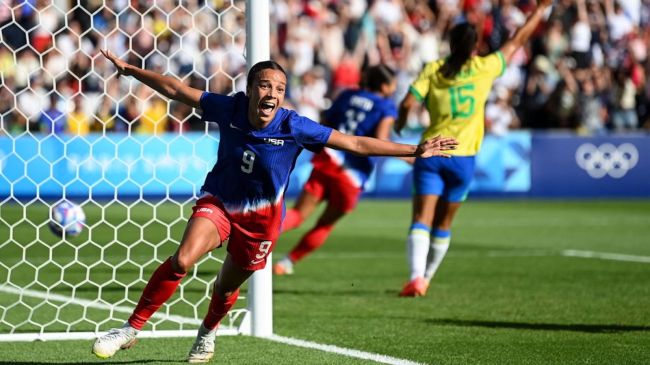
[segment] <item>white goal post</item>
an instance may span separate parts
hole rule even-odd
[[[102,1],[100,7],[81,5],[101,3],[54,0],[38,5],[0,1],[0,256],[0,341],[91,339],[113,327],[119,326],[128,318],[153,270],[175,250],[203,179],[215,161],[219,135],[211,126],[198,126],[199,115],[142,90],[137,81],[127,78],[116,79],[114,69],[105,66],[97,50],[105,47],[143,67],[151,67],[217,92],[239,91],[246,81],[246,70],[256,62],[269,59],[270,5],[268,0],[225,1],[218,10],[209,7],[218,2],[200,1],[147,0],[148,7],[135,9],[126,0]],[[148,322],[139,337],[194,337],[209,304],[212,287],[226,248],[221,248],[204,257],[186,277],[174,295]],[[241,296],[220,327],[218,335],[272,336],[273,330],[271,255],[268,265],[249,279],[247,295]],[[87,217],[83,232],[78,237],[56,236],[47,228],[52,205],[67,199],[82,206]],[[81,128],[74,131],[56,124],[59,117],[91,125],[89,134]],[[127,46],[121,53],[115,39],[126,39]],[[167,132],[160,133],[161,120],[167,123]],[[60,114],[45,112],[55,105]],[[224,90],[213,90],[212,85],[219,85]],[[245,36],[245,53],[240,40]],[[239,23],[245,15],[245,29]],[[210,48],[222,44],[218,51]]]

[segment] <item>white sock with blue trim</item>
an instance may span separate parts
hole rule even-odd
[[[424,277],[428,282],[433,278],[447,252],[449,247],[451,236],[451,232],[447,230],[435,229],[431,233],[431,248],[428,253],[425,274],[424,272]]]
[[[410,229],[407,241],[407,256],[410,272],[410,281],[418,277],[424,277],[427,260],[426,260],[430,244],[430,239],[429,234],[430,228],[423,224],[419,223],[413,223]]]

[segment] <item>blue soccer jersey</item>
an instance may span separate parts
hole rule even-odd
[[[379,123],[386,117],[397,118],[397,109],[393,101],[366,90],[347,90],[341,93],[334,102],[330,109],[325,112],[325,117],[331,127],[347,134],[358,136],[375,136]],[[315,168],[325,168],[323,165],[332,163],[340,167],[355,186],[363,188],[374,168],[374,158],[356,155],[327,148],[314,157],[313,163]]]
[[[316,152],[321,151],[333,130],[281,107],[269,125],[257,131],[248,121],[248,97],[243,93],[227,96],[206,92],[201,96],[200,105],[203,111],[203,120],[218,123],[220,131],[220,139],[217,162],[206,178],[202,190],[213,195],[220,200],[233,221],[252,236],[267,239],[273,239],[278,235],[284,207],[283,197],[296,160],[303,148]]]

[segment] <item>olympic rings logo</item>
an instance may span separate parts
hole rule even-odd
[[[584,143],[576,151],[575,156],[578,166],[583,169],[594,179],[600,179],[607,175],[616,179],[621,178],[638,163],[639,153],[637,149],[633,144],[625,143],[617,147],[610,143],[603,144],[597,147],[590,143]]]

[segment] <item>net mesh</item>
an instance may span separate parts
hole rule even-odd
[[[204,176],[216,160],[218,134],[202,122],[195,110],[180,103],[170,102],[131,78],[118,78],[113,66],[98,51],[106,48],[129,63],[179,78],[195,88],[228,94],[242,89],[245,82],[245,19],[243,2],[211,1],[37,1],[0,1],[0,289],[0,334],[100,331],[119,325],[128,317],[153,270],[176,250]],[[212,284],[225,253],[220,248],[201,260],[173,296],[148,323],[144,330],[181,330],[197,328],[208,305]],[[58,237],[50,231],[51,207],[65,199],[80,205],[86,214],[85,228],[80,235]],[[235,328],[246,313],[244,297],[223,324],[222,329]]]

